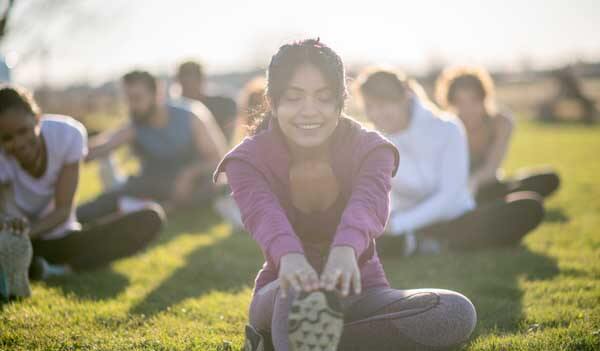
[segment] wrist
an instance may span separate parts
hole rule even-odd
[[[336,246],[332,247],[330,251],[330,255],[349,255],[356,256],[356,253],[354,248],[350,246],[344,245],[339,245],[341,246]]]
[[[296,252],[289,252],[291,253],[284,254],[284,255],[280,257],[280,264],[284,264],[288,262],[303,259],[305,258],[304,254]]]

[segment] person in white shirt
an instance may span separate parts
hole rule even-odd
[[[514,193],[512,197],[506,198],[477,207],[469,188],[469,156],[467,140],[463,125],[458,118],[440,111],[429,101],[420,86],[394,70],[374,67],[363,72],[357,81],[358,92],[368,119],[393,142],[400,152],[400,163],[398,172],[392,181],[391,214],[387,229],[388,234],[380,244],[384,252],[393,242],[402,243],[395,248],[408,255],[418,250],[426,252],[439,252],[442,248],[466,249],[515,244],[540,223],[543,217],[543,209],[538,194],[527,192]]]
[[[9,185],[14,206],[26,217],[26,221],[31,227],[29,236],[32,242],[34,254],[33,268],[40,268],[38,278],[44,278],[50,272],[63,272],[96,268],[118,258],[133,254],[147,245],[160,231],[163,221],[162,209],[152,206],[133,213],[107,219],[101,223],[92,223],[84,229],[76,219],[74,201],[79,181],[81,160],[87,155],[87,134],[85,128],[73,118],[57,115],[42,115],[28,92],[10,85],[0,86],[0,184]],[[63,270],[51,270],[54,266]],[[8,217],[5,213],[0,218]]]

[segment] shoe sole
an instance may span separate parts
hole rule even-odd
[[[295,351],[336,351],[342,333],[344,321],[337,296],[333,293],[321,291],[306,293],[302,293],[293,301],[288,319],[288,325],[289,329],[288,334],[290,350]]]

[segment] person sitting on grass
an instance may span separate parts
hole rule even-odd
[[[400,72],[390,69],[375,67],[366,69],[356,81],[357,90],[368,119],[391,140],[400,151],[401,159],[399,169],[392,181],[392,211],[386,234],[379,243],[384,253],[407,255],[417,252],[426,253],[437,253],[445,248],[465,250],[472,250],[490,247],[515,245],[542,221],[544,212],[539,195],[533,192],[521,191],[485,204],[477,205],[468,187],[469,159],[466,136],[461,121],[453,116],[441,113],[428,99],[420,86]]]
[[[246,328],[246,350],[323,350],[360,350],[447,349],[465,342],[473,331],[476,321],[475,309],[467,298],[456,292],[438,289],[397,290],[390,288],[375,246],[375,239],[383,233],[388,215],[391,179],[397,168],[399,156],[395,147],[376,132],[367,130],[342,112],[347,93],[345,71],[341,58],[320,40],[309,39],[281,46],[272,58],[267,71],[267,91],[268,109],[251,137],[247,138],[226,156],[215,172],[215,178],[225,172],[234,198],[241,211],[245,227],[263,251],[266,261],[256,279],[249,315],[250,323]]]
[[[234,130],[233,137],[230,144],[234,146],[243,140],[243,138],[247,136],[252,125],[254,125],[254,119],[260,115],[265,106],[265,93],[266,81],[263,76],[256,76],[245,84],[238,98],[238,103],[240,107]]]
[[[190,108],[171,102],[162,105],[158,100],[156,79],[149,73],[144,71],[134,71],[122,76],[131,121],[119,129],[107,131],[90,140],[87,161],[106,157],[121,146],[130,145],[142,166],[139,173],[128,178],[125,183],[103,193],[96,198],[78,207],[77,214],[82,222],[94,221],[122,210],[124,199],[138,199],[156,201],[162,204],[168,212],[173,208],[202,205],[211,202],[217,193],[217,188],[212,184],[210,175],[219,160],[226,152],[225,139],[210,113],[201,103],[193,104]]]
[[[148,205],[143,208],[125,215],[115,215],[100,222],[83,227],[76,219],[74,201],[79,182],[81,163],[87,153],[87,136],[85,128],[71,117],[56,115],[41,114],[34,100],[27,91],[11,86],[1,86],[0,91],[0,183],[10,188],[12,202],[25,218],[27,229],[32,244],[34,258],[30,268],[31,278],[44,279],[53,275],[60,275],[75,271],[93,269],[103,266],[114,260],[134,254],[146,247],[158,234],[162,228],[164,215],[161,208],[156,205]]]
[[[218,95],[208,95],[206,92],[206,78],[204,70],[201,64],[195,61],[187,61],[180,64],[178,68],[176,77],[181,89],[181,96],[189,101],[198,101],[205,105],[212,114],[218,125],[228,141],[230,141],[233,135],[237,116],[237,106],[235,101],[230,97]]]
[[[232,137],[230,141],[230,146],[234,147],[244,139],[248,134],[251,127],[254,123],[254,119],[259,116],[265,105],[265,86],[266,82],[263,76],[257,76],[245,84],[238,98],[238,102],[240,107]],[[243,225],[240,212],[231,196],[225,196],[218,198],[215,202],[214,207],[217,213],[228,223],[235,229],[243,229]]]
[[[523,191],[533,191],[545,198],[555,192],[560,182],[558,174],[550,169],[534,171],[519,171],[517,177],[511,178],[502,178],[501,167],[510,143],[514,124],[513,119],[509,113],[499,111],[496,106],[495,99],[495,90],[493,80],[485,69],[478,67],[457,67],[445,69],[436,82],[436,91],[437,99],[441,106],[457,114],[465,126],[468,139],[470,162],[469,188],[476,197],[478,203],[490,202],[514,192]]]

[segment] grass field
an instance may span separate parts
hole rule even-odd
[[[0,312],[0,350],[236,350],[241,348],[253,278],[262,261],[259,250],[246,233],[234,233],[210,211],[182,213],[171,217],[167,228],[157,242],[145,252],[99,271],[33,284],[33,298],[5,305]],[[560,172],[563,182],[560,191],[547,202],[546,220],[519,248],[466,254],[444,254],[436,257],[384,258],[384,265],[393,286],[399,288],[438,287],[457,290],[471,298],[477,309],[479,318],[478,327],[466,350],[600,350],[600,179],[600,128],[569,125],[548,126],[522,121],[505,167],[510,172],[525,166],[551,164]],[[99,191],[93,167],[87,167],[83,175],[80,196],[84,200]]]

